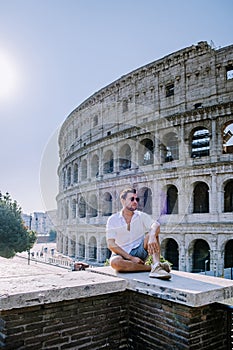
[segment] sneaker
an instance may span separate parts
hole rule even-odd
[[[171,278],[171,274],[165,270],[161,263],[156,266],[157,267],[152,267],[151,272],[150,271],[149,277],[154,278],[166,279],[170,279]]]
[[[160,264],[165,271],[169,273],[171,271],[171,267],[169,263],[167,262],[162,262],[164,263],[160,263]]]

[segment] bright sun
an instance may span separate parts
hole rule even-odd
[[[13,60],[8,54],[4,52],[0,52],[0,101],[4,99],[9,98],[14,92],[16,90],[18,77],[17,70],[16,66]]]

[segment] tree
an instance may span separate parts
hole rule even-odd
[[[37,237],[35,231],[29,231],[27,227],[24,224],[21,215],[21,209],[16,201],[13,201],[7,192],[4,196],[0,191],[0,256],[7,258],[13,258],[17,252],[21,252],[26,251],[31,249],[35,242]]]

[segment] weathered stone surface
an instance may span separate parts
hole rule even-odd
[[[66,300],[76,299],[129,290],[193,307],[198,307],[233,297],[233,281],[214,277],[177,271],[172,271],[172,279],[168,281],[150,278],[148,272],[134,273],[117,273],[110,267],[89,268],[85,271],[73,271],[45,264],[32,262],[27,266],[27,260],[17,257],[11,260],[0,258],[0,309],[9,309],[13,308],[44,304]]]

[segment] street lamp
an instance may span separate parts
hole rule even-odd
[[[29,220],[29,230],[31,231],[32,217],[32,216],[30,213]],[[28,250],[28,265],[30,265],[30,247]]]

